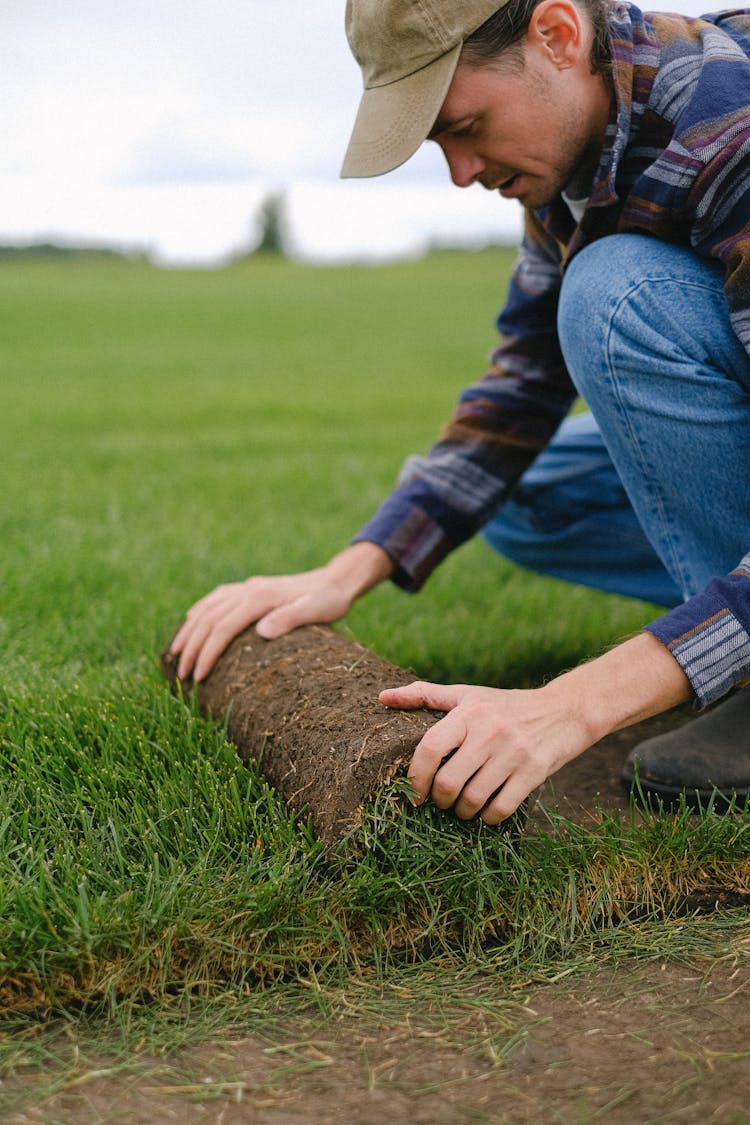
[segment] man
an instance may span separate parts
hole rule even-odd
[[[342,174],[379,175],[405,161],[427,137],[440,145],[458,187],[478,182],[525,207],[526,233],[505,309],[497,320],[503,339],[484,378],[464,393],[451,423],[427,457],[409,459],[396,489],[350,546],[317,571],[222,586],[192,607],[173,644],[183,676],[203,677],[231,638],[252,622],[269,639],[305,622],[338,620],[357,597],[387,577],[414,591],[448,552],[481,528],[488,544],[530,567],[673,607],[639,635],[534,691],[420,684],[381,693],[387,707],[429,706],[447,713],[419,743],[409,771],[417,796],[493,824],[508,816],[536,785],[609,732],[693,698],[702,707],[727,695],[750,674],[750,357],[750,13],[722,13],[694,21],[675,16],[644,16],[636,7],[594,0],[418,0],[348,0],[347,31],[366,84]],[[642,785],[659,793],[750,790],[750,688],[693,723],[685,735],[653,740],[637,749]],[[578,392],[593,414],[565,418]]]

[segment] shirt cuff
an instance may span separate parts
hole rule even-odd
[[[353,537],[352,542],[369,541],[381,547],[392,559],[396,568],[390,579],[405,591],[412,593],[419,591],[431,573],[455,546],[439,523],[422,509],[409,503],[396,492],[388,497],[368,523]]]
[[[725,577],[712,580],[703,592],[648,625],[646,629],[664,644],[683,669],[695,693],[698,705],[703,708],[721,698],[750,674],[750,555],[746,555],[737,569]]]

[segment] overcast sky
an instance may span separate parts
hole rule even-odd
[[[374,181],[340,182],[337,176],[360,94],[360,74],[348,51],[343,28],[344,0],[41,0],[1,0],[0,15],[0,242],[20,242],[38,239],[107,242],[146,248],[163,264],[216,263],[252,242],[258,205],[269,192],[284,191],[294,246],[302,256],[317,258],[416,252],[429,240],[514,238],[519,229],[519,206],[477,188],[462,192],[450,186],[438,147],[427,144],[403,169]],[[729,6],[707,0],[660,1],[645,6],[694,14]]]

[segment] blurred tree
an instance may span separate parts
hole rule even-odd
[[[259,221],[260,239],[254,250],[255,254],[280,255],[285,255],[285,231],[284,200],[282,195],[276,194],[267,197],[260,207]]]

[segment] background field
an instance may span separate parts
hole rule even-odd
[[[221,735],[167,693],[156,659],[190,603],[220,581],[314,566],[344,544],[386,493],[406,453],[427,449],[463,385],[480,373],[494,340],[492,320],[505,292],[510,254],[499,252],[437,254],[424,261],[371,269],[318,269],[255,259],[216,273],[166,272],[128,261],[18,262],[0,266],[3,378],[0,382],[1,495],[0,698],[0,1057],[9,1077],[48,1059],[49,1073],[71,1075],[77,1065],[48,1038],[64,1026],[73,1045],[104,1035],[111,1051],[260,1026],[311,1002],[330,1013],[343,996],[376,996],[423,971],[408,1002],[443,1010],[448,988],[470,996],[454,972],[477,968],[495,975],[492,1041],[502,1056],[518,1030],[503,1013],[520,981],[545,978],[607,956],[725,946],[744,932],[739,914],[675,925],[681,893],[704,882],[734,886],[748,875],[747,816],[608,821],[590,830],[556,830],[527,844],[461,826],[429,809],[410,811],[388,794],[337,857],[323,856],[303,823],[295,823],[253,770],[242,768]],[[532,685],[639,628],[651,609],[516,572],[474,541],[452,556],[416,599],[385,586],[356,606],[342,627],[385,656],[432,679]],[[632,915],[655,925],[646,948],[640,930],[619,924]]]
[[[4,329],[4,374],[0,395],[4,456],[3,540],[5,547],[3,621],[8,689],[16,685],[134,683],[191,601],[219,582],[262,572],[302,568],[323,561],[349,538],[389,489],[405,454],[426,449],[451,411],[460,387],[481,372],[494,339],[493,316],[504,294],[509,256],[497,252],[471,255],[447,254],[418,263],[374,270],[314,270],[266,260],[218,273],[173,273],[125,264],[6,266],[0,274]],[[640,626],[644,608],[580,593],[507,571],[477,543],[452,558],[419,599],[385,588],[360,605],[349,624],[358,637],[425,673],[498,682],[530,682]]]

